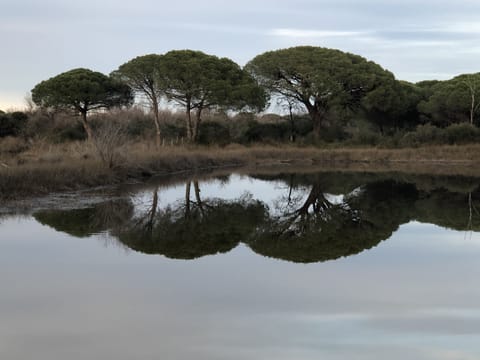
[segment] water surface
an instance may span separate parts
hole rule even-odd
[[[420,359],[468,360],[480,358],[480,292],[478,285],[480,270],[480,227],[478,179],[385,174],[320,173],[316,174],[238,175],[166,186],[153,184],[136,191],[78,209],[49,209],[22,216],[11,215],[0,218],[0,282],[3,286],[0,302],[0,358],[5,359],[215,359]]]

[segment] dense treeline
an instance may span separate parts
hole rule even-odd
[[[301,143],[332,143],[391,146],[418,146],[424,144],[454,144],[478,141],[480,137],[480,101],[480,73],[459,75],[448,81],[424,81],[414,84],[395,79],[394,75],[380,66],[359,56],[337,50],[307,46],[266,52],[254,58],[243,68],[229,59],[190,50],[177,50],[166,53],[140,56],[130,60],[108,75],[85,69],[73,69],[37,84],[32,91],[32,108],[26,112],[0,113],[0,137],[46,138],[53,141],[92,139],[103,129],[121,128],[129,138],[156,139],[156,143],[189,142],[212,144],[295,141]],[[282,115],[264,115],[266,110]],[[73,115],[78,115],[78,121],[72,121]]]

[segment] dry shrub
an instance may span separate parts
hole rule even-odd
[[[0,155],[15,155],[25,151],[29,148],[29,144],[24,139],[16,137],[6,137],[0,139]]]
[[[127,128],[125,123],[121,122],[107,121],[103,123],[96,129],[93,141],[97,154],[104,165],[111,169],[119,165],[123,157],[123,151],[125,147],[127,139]]]

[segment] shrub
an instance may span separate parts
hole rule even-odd
[[[443,131],[439,128],[429,124],[417,126],[416,130],[412,132],[407,132],[400,141],[399,144],[404,147],[416,147],[424,145],[440,144],[444,142],[443,135]]]
[[[214,144],[224,146],[228,144],[231,140],[229,130],[227,127],[217,122],[205,122],[200,124],[198,140],[198,144],[208,145],[212,145]]]
[[[81,123],[77,121],[70,124],[66,124],[62,126],[56,127],[53,129],[53,133],[51,138],[54,143],[62,143],[72,141],[81,141],[86,140],[87,136],[83,127]]]
[[[462,144],[475,142],[480,140],[480,130],[475,126],[468,123],[461,123],[459,124],[455,124],[451,125],[444,129],[444,137],[446,141],[450,144]]]
[[[167,123],[161,125],[161,129],[162,137],[163,140],[172,141],[177,141],[182,138],[186,138],[186,130],[185,126],[173,123]]]
[[[287,139],[289,134],[288,124],[284,122],[278,123],[260,123],[256,122],[250,122],[248,128],[243,137],[243,141],[248,143],[253,142],[283,141]]]
[[[13,136],[18,136],[21,132],[27,123],[28,117],[25,113],[21,112],[14,112],[10,113],[0,113],[0,137]]]
[[[351,139],[348,140],[348,144],[349,143],[353,145],[369,145],[373,146],[377,145],[383,140],[381,134],[370,129],[366,128],[359,128],[358,130],[353,133]]]
[[[8,136],[10,137],[5,137],[0,139],[0,154],[11,155],[19,154],[20,153],[28,149],[29,146],[25,140],[21,138]]]

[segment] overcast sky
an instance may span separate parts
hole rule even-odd
[[[480,71],[480,1],[476,0],[272,0],[245,0],[232,2],[224,0],[184,0],[180,1],[140,0],[125,2],[110,0],[1,0],[0,21],[0,109],[23,106],[24,98],[38,82],[75,67],[84,67],[107,73],[134,57],[150,53],[162,53],[174,49],[194,49],[221,56],[226,56],[243,65],[256,55],[268,50],[300,45],[311,45],[336,48],[358,54],[376,62],[394,73],[398,79],[413,81],[428,79],[446,79],[461,73]]]

